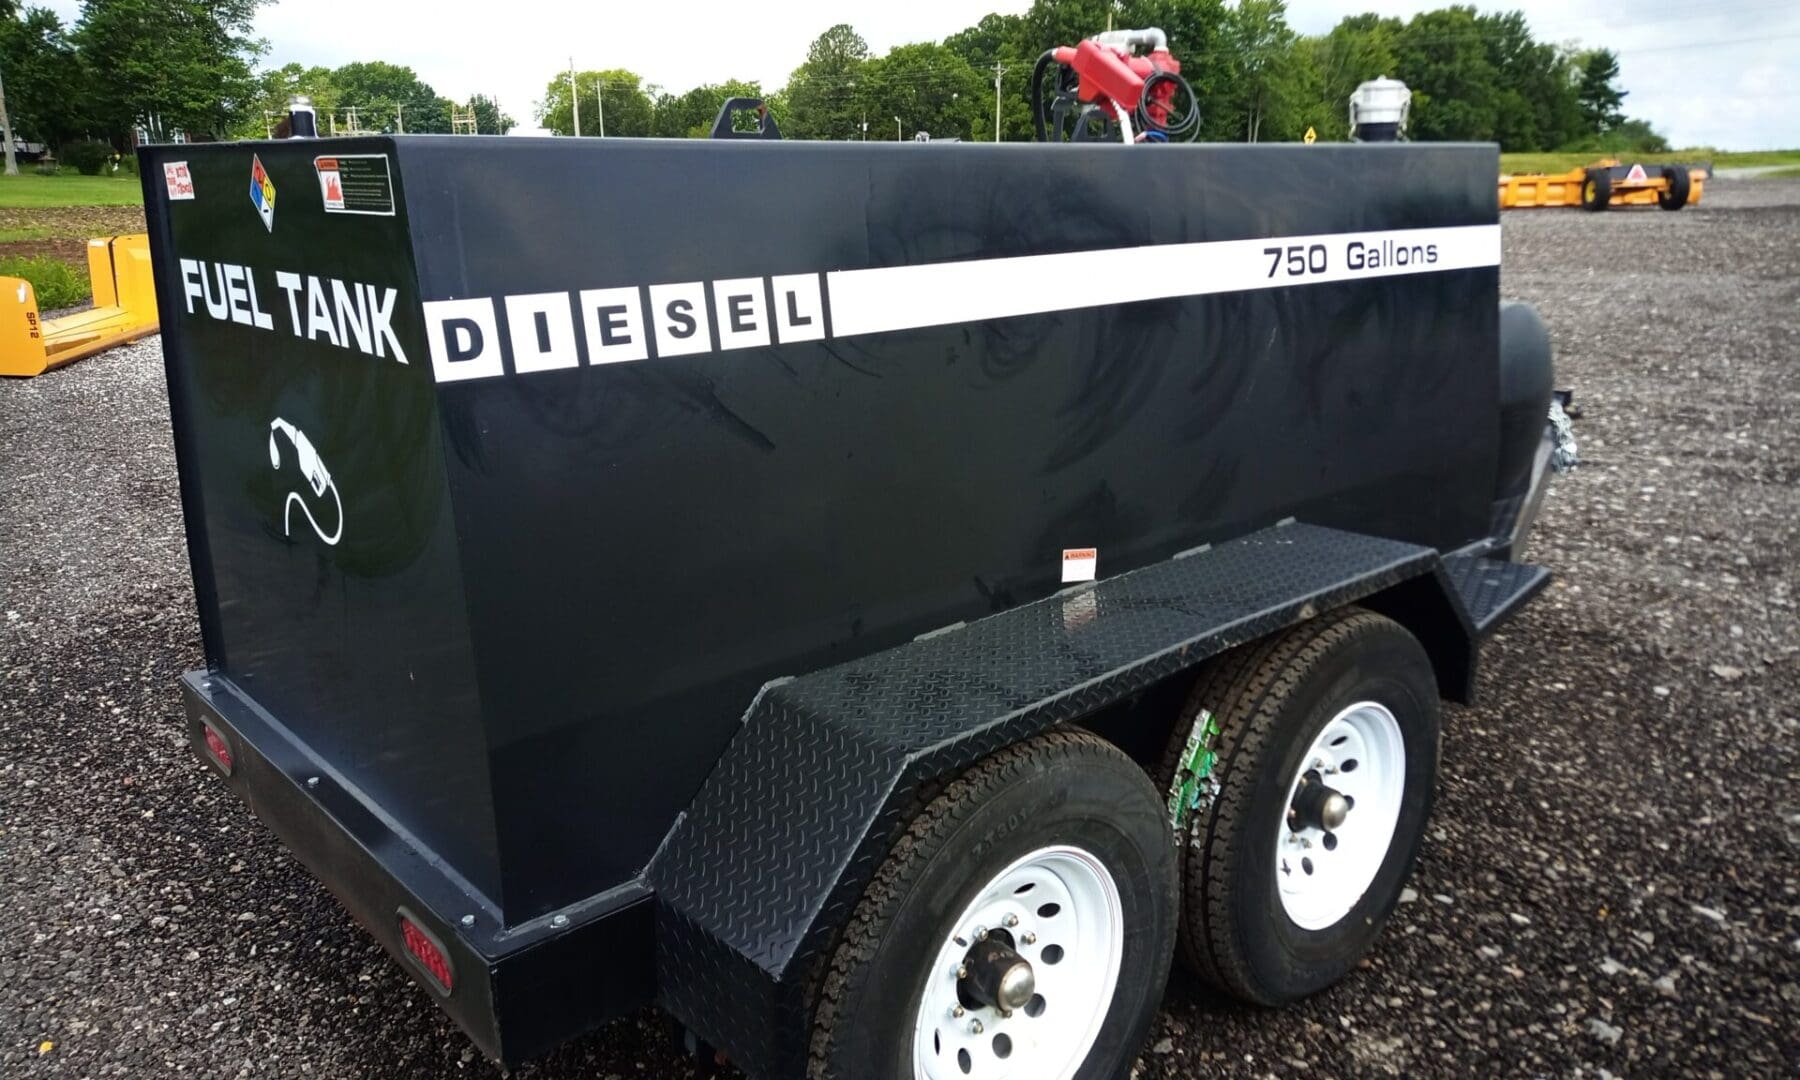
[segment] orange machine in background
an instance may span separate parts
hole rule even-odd
[[[1693,165],[1625,165],[1611,159],[1561,174],[1504,174],[1499,177],[1499,204],[1502,209],[1545,207],[1578,207],[1595,213],[1613,206],[1656,206],[1672,211],[1700,202],[1711,166]]]
[[[32,376],[159,331],[159,325],[146,233],[139,233],[89,240],[88,261],[94,307],[50,321],[41,321],[34,290],[29,282],[18,278],[0,276],[0,376]]]

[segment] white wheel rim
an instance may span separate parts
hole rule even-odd
[[[1124,940],[1123,912],[1118,889],[1108,869],[1092,854],[1069,845],[1043,848],[1018,860],[988,882],[954,923],[925,979],[915,1025],[914,1073],[916,1080],[1069,1080],[1085,1060],[1107,1016],[1118,980]],[[1014,949],[1032,966],[1037,992],[1030,1004],[1007,1015],[992,1007],[968,1007],[959,996],[957,971],[982,929],[1009,935]]]
[[[1323,727],[1306,752],[1290,784],[1283,815],[1277,826],[1275,870],[1280,901],[1288,918],[1302,929],[1316,932],[1337,924],[1359,903],[1387,858],[1405,795],[1405,742],[1392,711],[1377,702],[1361,702],[1344,709]],[[1341,825],[1329,831],[1287,809],[1294,807],[1304,785],[1320,783],[1344,796],[1351,806]]]

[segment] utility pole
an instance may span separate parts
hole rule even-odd
[[[599,137],[605,138],[604,113],[604,100],[603,96],[606,85],[605,80],[598,80],[596,96],[599,107]]]
[[[896,141],[898,142],[902,141],[901,125],[901,121],[900,117],[896,115],[893,118],[896,124]]]
[[[403,113],[405,103],[396,103],[396,122],[397,134],[404,134]]]
[[[579,96],[575,70],[572,57],[569,62],[569,79],[570,83],[573,114],[573,127],[575,136],[580,137],[579,108]]]
[[[0,84],[0,128],[4,128],[4,174],[10,176],[19,175],[15,149],[15,142],[13,128],[5,104],[3,84]]]
[[[995,110],[995,129],[994,142],[1001,142],[1001,118],[1002,98],[1001,93],[1002,79],[1005,69],[1001,63],[997,62],[994,65]]]

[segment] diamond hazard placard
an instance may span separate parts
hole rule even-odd
[[[266,228],[272,232],[275,209],[276,189],[272,178],[267,172],[257,155],[253,154],[249,191],[250,199]]]
[[[327,212],[336,213],[393,216],[395,211],[392,179],[387,154],[354,154],[316,157],[315,162],[323,207]]]

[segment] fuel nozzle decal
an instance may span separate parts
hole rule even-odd
[[[292,446],[297,468],[305,482],[304,487],[288,491],[284,500],[282,517],[285,535],[291,536],[291,520],[294,507],[298,506],[320,540],[329,546],[335,546],[342,535],[344,523],[342,501],[335,483],[313,444],[303,431],[280,416],[271,421],[268,445],[271,467],[279,471],[283,468],[282,437]],[[334,507],[327,518],[336,522],[334,529],[328,533],[314,513],[312,503],[317,502],[323,510],[327,493]],[[310,491],[310,498],[302,494],[303,490]]]

